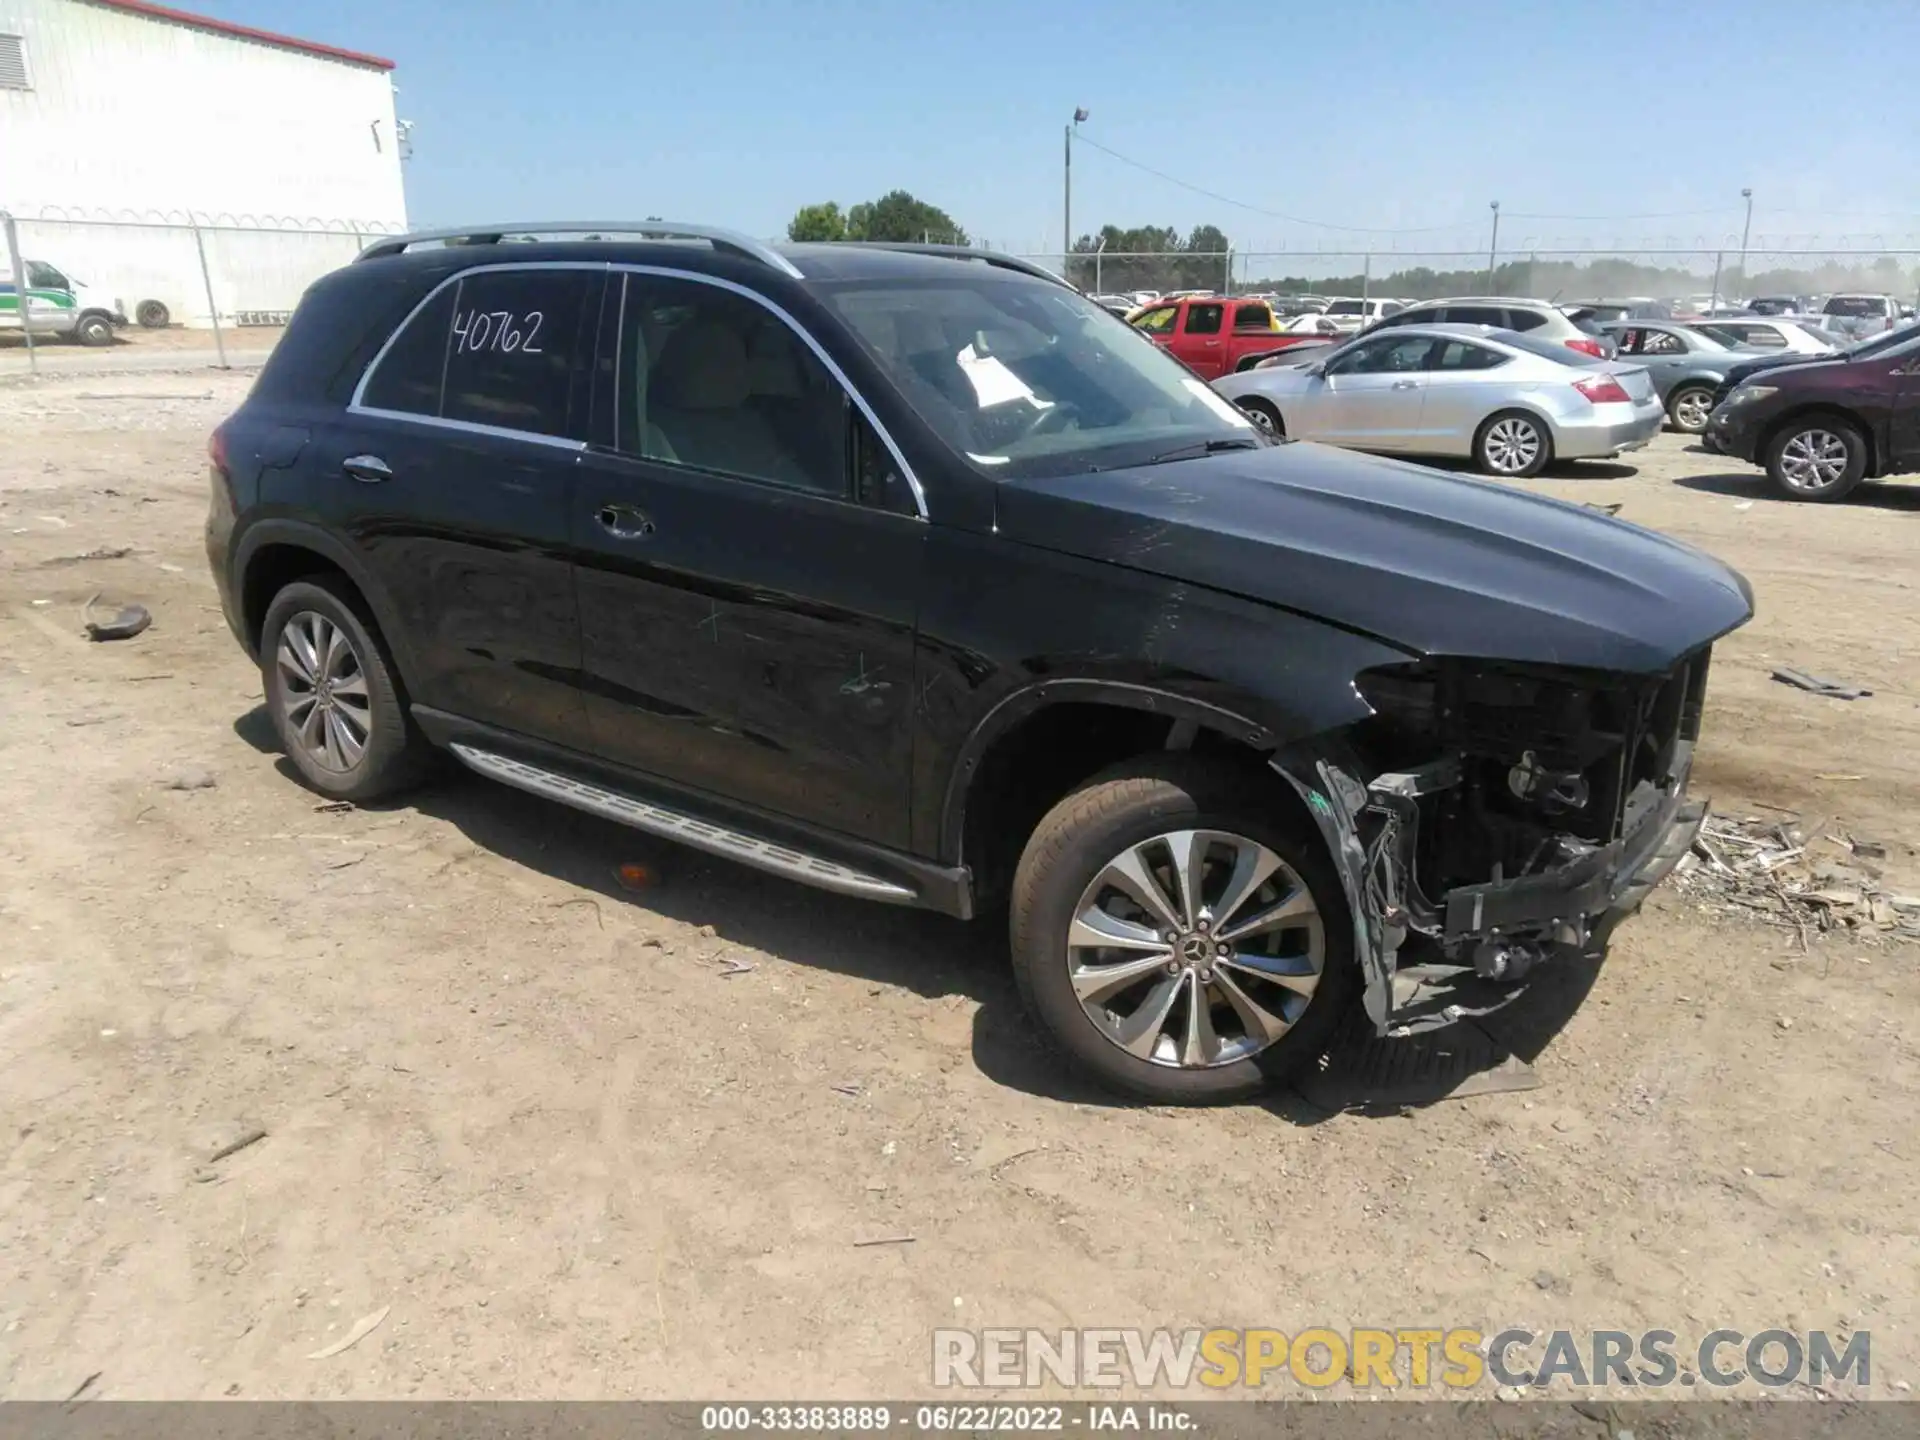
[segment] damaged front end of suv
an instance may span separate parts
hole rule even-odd
[[[1275,756],[1275,766],[1301,794],[1335,854],[1354,917],[1356,949],[1365,971],[1367,1013],[1382,1033],[1395,1026],[1393,976],[1404,946],[1423,936],[1445,961],[1494,980],[1514,981],[1555,952],[1590,952],[1664,878],[1690,846],[1705,816],[1705,803],[1686,797],[1712,648],[1705,643],[1659,674],[1617,673],[1473,658],[1432,658],[1367,671],[1354,686],[1374,714],[1348,731],[1341,745]]]

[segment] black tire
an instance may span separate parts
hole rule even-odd
[[[74,339],[81,345],[92,347],[106,346],[114,341],[113,325],[108,317],[98,314],[87,314],[80,317],[74,331]]]
[[[1277,438],[1286,436],[1284,420],[1277,409],[1270,401],[1257,397],[1249,396],[1236,401],[1237,406],[1260,428],[1268,434]]]
[[[1505,410],[1488,417],[1475,434],[1473,445],[1473,460],[1482,472],[1503,479],[1523,479],[1538,475],[1552,459],[1552,439],[1549,427],[1537,416],[1521,410]],[[1536,442],[1530,460],[1508,460],[1501,457],[1509,453],[1505,447],[1494,445],[1496,438],[1509,434],[1503,427],[1510,425],[1530,430]]]
[[[171,322],[170,311],[166,305],[158,300],[149,299],[137,303],[135,315],[136,322],[143,328],[152,329],[166,328]]]
[[[1014,975],[1024,1001],[1056,1049],[1102,1086],[1129,1098],[1188,1106],[1248,1099],[1322,1054],[1342,1020],[1352,1012],[1359,987],[1350,914],[1342,888],[1317,829],[1281,804],[1262,804],[1244,772],[1177,753],[1127,761],[1091,779],[1057,803],[1034,829],[1018,865],[1012,886],[1009,920]],[[1073,986],[1067,940],[1082,896],[1117,855],[1167,832],[1192,829],[1223,831],[1264,846],[1290,866],[1312,896],[1320,918],[1323,964],[1316,988],[1284,1034],[1254,1055],[1207,1067],[1184,1067],[1136,1057],[1109,1038],[1083,1008]],[[1160,971],[1144,974],[1140,983],[1159,982]]]
[[[311,788],[331,798],[366,803],[394,795],[420,780],[431,758],[431,747],[412,721],[390,657],[360,596],[345,579],[330,575],[318,575],[288,584],[276,594],[264,619],[260,649],[263,686],[269,713],[288,759]],[[346,768],[331,768],[301,736],[290,712],[310,689],[278,659],[288,625],[299,618],[304,628],[315,615],[334,627],[350,648],[354,672],[364,680],[365,710],[355,707],[356,725],[364,719],[365,738],[362,750]]]
[[[1852,422],[1832,414],[1815,413],[1789,421],[1772,435],[1766,448],[1766,471],[1775,490],[1789,500],[1823,503],[1841,500],[1861,483],[1867,467],[1868,451],[1865,436]],[[1844,459],[1833,479],[1824,480],[1821,473],[1833,467],[1814,464],[1815,455],[1832,455],[1830,440],[1844,448]]]
[[[1689,383],[1677,387],[1669,394],[1666,407],[1669,422],[1678,432],[1689,434],[1699,434],[1705,431],[1712,406],[1714,390],[1711,386]]]

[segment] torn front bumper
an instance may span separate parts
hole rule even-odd
[[[1679,766],[1671,788],[1648,796],[1625,833],[1609,844],[1589,847],[1553,866],[1511,879],[1453,888],[1431,899],[1421,893],[1413,863],[1421,797],[1449,787],[1458,777],[1444,764],[1363,783],[1351,770],[1325,760],[1278,756],[1273,764],[1305,802],[1333,853],[1353,918],[1355,948],[1366,982],[1364,1006],[1377,1032],[1384,1034],[1395,1026],[1393,977],[1401,948],[1415,932],[1430,938],[1456,958],[1482,944],[1521,941],[1588,950],[1599,948],[1687,853],[1706,818],[1706,802],[1686,798],[1687,765]]]

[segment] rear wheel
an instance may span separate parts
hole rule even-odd
[[[1358,988],[1345,897],[1319,836],[1305,820],[1254,799],[1243,775],[1183,756],[1162,755],[1127,762],[1097,776],[1059,802],[1035,828],[1016,870],[1009,911],[1014,969],[1024,999],[1057,1048],[1105,1087],[1158,1104],[1200,1104],[1246,1099],[1322,1053]]]
[[[357,596],[346,582],[325,575],[284,586],[270,605],[263,624],[260,651],[266,702],[285,751],[308,785],[329,797],[361,802],[380,799],[404,789],[420,777],[431,750],[409,718],[389,660]]]
[[[158,300],[148,299],[137,304],[135,316],[137,323],[143,328],[158,329],[167,327],[170,323],[170,312],[167,306]]]
[[[1866,471],[1867,455],[1866,441],[1858,428],[1836,416],[1819,415],[1785,425],[1774,435],[1767,449],[1766,467],[1770,482],[1788,499],[1828,503],[1841,498],[1858,486]]]
[[[1267,434],[1276,438],[1286,435],[1284,422],[1276,407],[1266,400],[1256,397],[1246,397],[1236,402],[1238,406],[1258,428]]]
[[[1474,444],[1474,458],[1481,471],[1504,478],[1527,478],[1538,474],[1552,458],[1551,440],[1544,424],[1534,416],[1518,411],[1506,411],[1490,417],[1477,432]]]
[[[92,347],[106,346],[114,339],[112,323],[107,317],[97,314],[90,314],[80,317],[73,335],[78,343]]]
[[[1668,398],[1667,409],[1670,423],[1682,433],[1697,434],[1704,431],[1713,408],[1713,389],[1698,385],[1684,385],[1674,391]]]

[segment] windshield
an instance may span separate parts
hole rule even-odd
[[[985,474],[1007,478],[1045,476],[1141,463],[1168,450],[1222,440],[1246,444],[1258,437],[1249,420],[1183,366],[1085,298],[1062,287],[992,274],[936,280],[853,282],[825,289],[827,301],[900,390],[907,403],[943,440]]]

